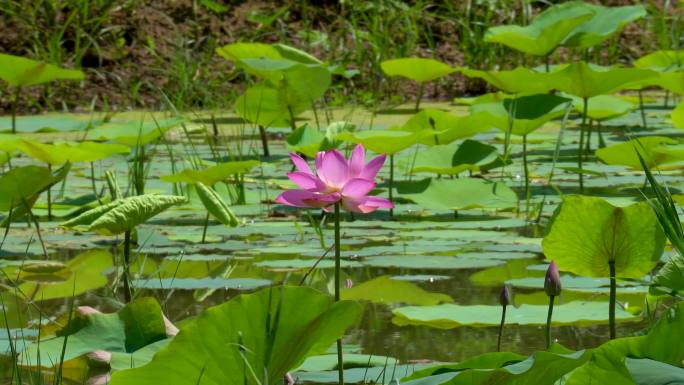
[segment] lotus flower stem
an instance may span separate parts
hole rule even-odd
[[[498,333],[497,346],[497,352],[501,352],[501,341],[505,322],[507,305],[503,305],[505,306],[502,306],[502,313],[501,320]]]
[[[340,300],[340,272],[341,268],[340,243],[340,202],[334,204],[334,212],[335,216],[334,223],[335,251],[334,292],[334,298],[336,302]],[[338,370],[339,385],[344,385],[344,366],[343,361],[342,340],[341,338],[336,341],[337,348]]]
[[[102,205],[102,202],[99,195],[97,191],[95,179],[95,173],[94,162],[90,162],[91,180],[91,188],[92,186],[93,193],[97,200],[100,205]]]
[[[527,135],[523,135],[523,169],[525,173],[525,214],[529,213],[530,209],[530,173],[527,167]]]
[[[394,169],[394,156],[393,154],[389,156],[390,160],[390,170],[389,183],[388,187],[389,189],[388,194],[389,200],[392,204],[393,202],[393,191]],[[389,212],[391,219],[393,216],[393,208],[389,208]]]
[[[11,108],[11,120],[12,134],[16,134],[16,114],[17,106],[21,90],[21,86],[17,86],[15,92]]]
[[[51,189],[52,185],[49,185],[47,189],[47,204],[48,216],[48,220],[52,220],[52,210],[51,193]],[[48,169],[51,175],[52,171],[52,165],[48,163]]]
[[[670,93],[668,89],[667,91],[666,89],[663,102],[663,107],[666,108],[668,107],[669,101],[669,97]]]
[[[268,140],[265,127],[262,125],[258,126],[259,130],[262,144],[263,152],[263,156],[265,157],[269,157],[270,155],[268,144]]]
[[[610,277],[610,282],[609,317],[610,339],[616,339],[615,309],[616,303],[616,276],[615,261],[609,261]]]
[[[586,124],[587,113],[588,107],[588,98],[584,97],[583,100],[583,106],[582,121],[580,129],[580,136],[578,152],[579,184],[580,193],[584,192],[583,191],[583,174],[582,170],[583,162],[583,146],[584,132]]]
[[[545,70],[548,74],[550,71],[550,53],[544,57],[545,69]]]
[[[505,322],[507,305],[511,304],[512,297],[510,287],[507,285],[503,285],[500,295],[500,303],[502,306],[502,315],[498,333],[497,346],[497,351],[500,352],[501,350],[501,341]]]
[[[201,243],[205,243],[206,239],[206,235],[210,216],[209,212],[207,212],[204,223],[203,227],[203,231],[202,236]]]
[[[414,109],[416,112],[419,111],[421,99],[422,99],[424,92],[424,84],[422,81],[419,86],[419,88],[417,98],[416,100]]]
[[[588,129],[587,134],[587,138],[585,151],[585,155],[588,160],[588,158],[591,152],[591,139],[593,128],[593,119],[589,119]]]
[[[544,283],[544,289],[546,294],[550,298],[545,332],[546,342],[546,347],[548,350],[551,345],[551,324],[555,297],[560,295],[562,290],[560,278],[560,273],[555,261],[551,261],[546,273]]]
[[[638,91],[640,112],[642,121],[642,127],[647,130],[647,122],[644,104],[643,97],[643,92],[641,89]]]
[[[551,345],[551,325],[555,296],[551,295],[553,296],[549,296],[549,304],[547,317],[545,333],[546,349],[549,349]]]
[[[131,231],[129,230],[124,233],[124,271],[123,269],[124,296],[125,302],[128,303],[131,301],[132,294],[132,290],[129,283],[129,271],[130,251],[131,235]]]

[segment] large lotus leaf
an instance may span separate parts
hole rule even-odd
[[[651,82],[647,82],[646,85],[655,84],[663,88],[679,95],[684,95],[684,72],[663,72],[656,78]]]
[[[166,331],[160,305],[155,299],[147,297],[133,300],[117,313],[109,314],[96,313],[76,316],[69,325],[55,335],[40,340],[28,346],[26,350],[21,354],[20,363],[27,366],[37,365],[39,353],[41,366],[51,367],[59,365],[64,347],[64,362],[85,354],[100,350],[112,352],[131,353],[149,344],[166,339]]]
[[[292,151],[304,154],[310,157],[315,157],[316,153],[320,151],[323,143],[326,138],[325,134],[317,129],[306,125],[304,125],[298,128],[287,137],[286,141],[288,148]]]
[[[56,80],[81,80],[85,77],[82,71],[61,68],[54,65],[17,56],[0,53],[0,78],[11,85],[24,87],[49,82]]]
[[[599,121],[604,121],[616,118],[624,115],[632,111],[636,106],[623,98],[611,95],[599,95],[588,99],[587,110],[587,114],[588,118]],[[582,98],[570,95],[575,111],[579,113],[583,113],[583,102]]]
[[[84,227],[86,231],[94,231],[106,235],[120,234],[129,231],[172,206],[184,203],[187,198],[180,196],[172,196],[148,194],[146,195],[134,196],[116,200],[107,204],[85,212],[77,217],[61,224],[62,227],[71,228],[79,228]]]
[[[661,267],[656,276],[654,277],[653,281],[654,287],[651,289],[656,292],[663,291],[663,289],[658,288],[657,285],[664,289],[665,293],[680,293],[684,292],[684,258],[678,257],[673,257]]]
[[[446,364],[436,365],[431,367],[416,371],[409,376],[402,379],[404,383],[413,380],[436,375],[470,369],[495,369],[505,365],[520,362],[526,360],[527,356],[511,352],[488,352],[477,356],[469,358],[461,362],[453,364]],[[429,383],[439,383],[430,381]]]
[[[444,304],[433,306],[413,306],[401,307],[393,310],[393,323],[401,326],[410,325],[424,325],[437,328],[448,329],[465,326],[478,327],[491,327],[499,325],[501,317],[501,306],[487,305],[471,305]],[[607,302],[571,302],[554,306],[554,310],[552,323],[556,326],[568,325],[585,326],[603,323],[608,323]],[[545,325],[548,305],[534,305],[524,304],[516,308],[509,306],[506,317],[506,324],[513,325]],[[638,320],[641,318],[621,309],[616,309],[616,319],[620,321]]]
[[[169,130],[183,123],[183,119],[179,117],[166,119],[145,121],[141,120],[121,122],[110,122],[88,131],[88,138],[95,140],[109,140],[132,147],[145,145],[156,140]]]
[[[434,179],[428,178],[420,181],[397,183],[397,190],[400,196],[411,200],[425,208],[437,210],[459,210],[476,208],[501,209],[516,207],[517,203],[517,194],[502,182],[490,182],[483,179],[476,178],[444,179]]]
[[[655,82],[658,78],[658,73],[653,71],[633,68],[617,68],[603,67],[595,65],[590,65],[584,62],[576,62],[565,66],[559,70],[550,74],[549,80],[551,81],[550,87],[561,91],[571,95],[583,98],[589,98],[600,95],[612,93],[621,89],[628,88],[632,83]]]
[[[471,137],[478,133],[488,130],[493,127],[490,122],[488,115],[479,115],[457,116],[442,110],[428,108],[421,111],[414,115],[402,126],[392,129],[397,130],[413,132],[428,131],[432,131],[434,135],[425,135],[420,143],[428,145],[446,145],[456,140]]]
[[[59,132],[84,131],[92,127],[102,123],[102,119],[93,119],[92,114],[84,115],[69,113],[48,113],[50,114],[30,115],[25,115],[16,119],[16,131],[21,133],[46,132]],[[10,131],[12,127],[12,121],[11,116],[0,117],[0,131]]]
[[[198,195],[202,203],[210,214],[220,222],[227,226],[234,227],[238,225],[238,219],[227,204],[224,201],[218,193],[209,187],[200,182],[196,182],[195,187]]]
[[[54,279],[39,281],[32,281],[28,280],[22,283],[18,286],[19,292],[24,297],[33,301],[39,301],[63,298],[70,298],[105,286],[108,282],[106,275],[107,271],[113,267],[113,257],[108,251],[100,249],[93,249],[84,252],[74,257],[67,262],[62,270],[56,272],[49,276]]]
[[[660,72],[671,72],[684,70],[684,50],[659,50],[641,57],[632,63],[638,68],[648,69]]]
[[[572,2],[551,6],[534,18],[528,26],[509,25],[492,27],[487,30],[484,40],[490,42],[499,43],[519,51],[534,55],[545,56],[552,52],[568,37],[570,33],[593,16],[594,12],[587,7],[582,6],[582,3]]]
[[[219,182],[226,180],[237,174],[246,174],[260,163],[254,160],[248,161],[235,161],[220,163],[201,170],[185,169],[178,173],[170,175],[162,176],[161,180],[172,183],[195,183],[200,182],[208,186],[212,186]]]
[[[485,103],[472,105],[470,108],[472,114],[489,114],[491,125],[503,131],[507,131],[509,126],[509,119],[513,118],[512,134],[517,135],[527,135],[544,125],[548,121],[564,114],[565,110],[561,107],[571,100],[556,95],[545,93],[547,94],[538,94],[520,97],[513,99],[506,99],[500,102]]]
[[[487,170],[502,165],[497,148],[474,140],[465,140],[462,144],[458,145],[452,144],[435,146],[418,152],[415,162],[412,168],[412,172],[430,172],[440,174],[458,174],[466,170],[479,171],[482,169]]]
[[[300,100],[295,104],[288,105],[277,88],[266,82],[261,82],[247,89],[242,95],[238,97],[235,103],[236,112],[241,117],[246,120],[265,127],[276,126],[289,126],[290,112],[294,117],[307,110],[311,105],[304,100]]]
[[[53,165],[61,165],[68,162],[72,163],[83,162],[92,162],[109,157],[116,154],[126,154],[130,153],[130,148],[124,145],[100,143],[87,141],[74,143],[67,143],[47,144],[31,141],[24,139],[21,143],[20,149],[29,156],[42,162]]]
[[[581,49],[586,49],[595,46],[608,39],[623,28],[627,24],[633,21],[641,18],[647,15],[646,9],[641,5],[624,6],[618,7],[611,6],[609,7],[582,2],[578,2],[583,7],[594,12],[591,19],[580,25],[571,33],[563,43],[563,46]]]
[[[257,76],[263,77],[268,75],[255,66],[250,63],[250,59],[267,59],[275,61],[287,61],[304,64],[322,64],[318,59],[305,52],[283,44],[275,44],[271,45],[262,43],[246,43],[242,42],[225,45],[216,49],[217,54],[233,62],[238,66],[246,70],[247,72]]]
[[[150,363],[142,367],[114,373],[110,384],[115,385],[133,384],[138,385],[165,383],[171,385],[227,385],[264,384],[283,378],[286,373],[302,364],[306,357],[324,352],[334,341],[342,336],[347,328],[359,318],[361,308],[357,303],[349,301],[335,302],[328,296],[309,288],[287,286],[265,289],[252,294],[240,295],[225,303],[205,310],[201,315],[185,323],[181,331],[167,347],[159,351]]]
[[[649,359],[636,359],[627,357],[625,363],[630,374],[636,385],[669,385],[681,383],[684,378],[684,368],[675,366]]]
[[[527,93],[531,94],[536,93],[544,93],[549,91],[554,88],[554,81],[551,74],[536,72],[523,67],[518,67],[513,70],[495,71],[485,71],[466,68],[460,68],[459,71],[468,77],[481,79],[493,86],[510,94]]]
[[[455,69],[444,63],[434,59],[418,58],[401,58],[397,59],[386,60],[380,63],[382,69],[385,74],[389,76],[401,76],[420,83],[428,82],[440,78],[456,71]]]
[[[285,72],[275,85],[279,91],[281,97],[287,105],[292,105],[305,104],[310,108],[313,103],[322,97],[331,84],[331,76],[329,72],[325,67],[318,65],[300,65],[293,69]]]
[[[376,153],[383,154],[393,155],[420,142],[422,138],[432,134],[430,131],[419,131],[411,132],[396,130],[365,130],[353,132],[346,131],[337,135],[335,139],[349,142],[362,144],[366,148]]]
[[[523,361],[510,363],[501,367],[487,368],[478,368],[447,371],[425,378],[403,383],[412,385],[425,384],[474,385],[478,384],[497,385],[507,385],[512,384],[521,385],[525,384],[548,385],[554,385],[565,375],[585,363],[591,356],[591,352],[586,350],[574,352],[563,350],[559,352],[551,352],[540,351],[535,353]]]
[[[34,196],[46,190],[51,186],[59,182],[65,178],[70,169],[70,165],[68,164],[52,173],[47,167],[29,166],[15,167],[5,173],[0,179],[0,211],[9,211],[12,207],[16,207],[25,200],[28,202],[34,200]]]
[[[623,207],[616,207],[601,198],[577,195],[570,195],[565,197],[562,203],[555,212],[549,233],[544,238],[542,244],[544,253],[549,260],[555,260],[561,270],[588,277],[609,277],[609,261],[615,261],[616,276],[623,278],[641,278],[655,267],[663,252],[665,237],[656,217],[648,203],[642,202]]]
[[[671,117],[673,124],[676,128],[684,128],[684,101],[681,101],[671,113]]]
[[[642,169],[638,154],[641,154],[644,160],[649,167],[655,167],[659,165],[680,161],[684,158],[668,151],[668,145],[677,144],[677,141],[669,137],[653,136],[646,136],[596,150],[596,155],[603,163],[614,165],[624,165],[634,169]]]
[[[684,345],[673,341],[681,341],[684,336],[684,303],[680,302],[665,312],[659,321],[651,328],[646,336],[622,338],[610,341],[593,350],[592,359],[571,374],[565,384],[570,385],[577,385],[590,383],[605,383],[621,385],[635,385],[634,380],[639,376],[633,376],[626,365],[626,358],[645,358],[680,367],[684,358]]]
[[[427,305],[436,305],[443,302],[451,303],[454,300],[446,294],[429,292],[410,282],[392,279],[388,276],[381,276],[368,281],[364,282],[341,292],[342,299],[351,300],[364,300],[376,303],[392,304]]]

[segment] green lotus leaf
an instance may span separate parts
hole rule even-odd
[[[536,72],[523,67],[518,67],[513,70],[495,71],[486,71],[464,68],[458,69],[464,75],[471,78],[479,78],[485,81],[489,84],[505,92],[513,94],[524,93],[530,94],[539,93],[545,93],[554,88],[552,74]]]
[[[601,95],[613,93],[621,89],[627,88],[636,83],[651,82],[655,82],[658,78],[658,73],[653,71],[634,68],[617,68],[603,67],[595,65],[590,65],[584,62],[576,62],[563,67],[550,75],[549,80],[551,82],[550,87],[580,98],[590,98]]]
[[[129,303],[117,313],[107,314],[98,313],[85,315],[78,315],[62,330],[57,335],[48,337],[29,345],[25,351],[21,353],[20,362],[24,365],[31,366],[38,362],[47,367],[57,366],[61,361],[63,347],[65,362],[91,352],[101,351],[131,353],[148,345],[167,338],[161,307],[154,298],[145,297],[136,299]]]
[[[82,71],[61,68],[54,65],[17,56],[0,53],[0,68],[3,68],[0,72],[0,78],[13,86],[21,87],[30,86],[57,80],[81,80],[85,77]]]
[[[47,167],[29,166],[15,167],[8,171],[0,177],[0,211],[8,211],[13,207],[18,207],[24,200],[35,202],[37,195],[46,190],[53,185],[63,180],[70,170],[70,165],[69,163],[52,173]]]
[[[202,203],[209,213],[221,223],[227,226],[234,227],[238,225],[238,219],[227,204],[224,201],[218,193],[209,187],[200,182],[196,182],[195,187],[198,195]]]
[[[534,18],[528,26],[511,25],[499,26],[488,28],[483,41],[502,44],[519,51],[538,56],[546,56],[553,52],[570,34],[574,30],[585,22],[592,18],[595,12],[577,1],[551,6]]]
[[[471,114],[488,114],[490,117],[490,124],[504,132],[508,131],[509,123],[509,119],[513,118],[512,134],[521,136],[527,135],[536,130],[552,119],[561,116],[566,112],[563,106],[568,103],[570,99],[547,93],[524,96],[512,99],[505,99],[500,102],[477,104],[470,107]]]
[[[445,294],[429,292],[410,282],[391,279],[389,276],[381,276],[368,281],[364,282],[341,292],[341,298],[347,300],[364,300],[376,303],[392,304],[396,304],[400,303],[412,305],[436,305],[443,302],[449,303],[454,302],[452,298]]]
[[[641,5],[623,6],[604,6],[581,2],[577,2],[581,7],[593,11],[593,17],[573,30],[562,45],[579,49],[586,49],[597,45],[613,36],[623,28],[626,24],[644,17],[647,15],[646,9]]]
[[[466,170],[474,171],[487,170],[503,165],[496,147],[484,144],[480,142],[468,139],[459,145],[452,144],[435,146],[418,152],[416,159],[411,171],[414,172],[430,172],[440,174],[458,174]]]
[[[110,140],[131,147],[142,146],[157,140],[172,128],[176,127],[183,123],[183,119],[179,117],[174,118],[146,121],[141,120],[121,122],[110,122],[88,131],[87,137],[93,140]]]
[[[349,301],[334,302],[329,296],[305,287],[286,286],[266,289],[250,294],[240,295],[223,304],[209,308],[197,317],[184,323],[181,332],[164,348],[157,353],[149,364],[138,368],[114,373],[110,383],[114,385],[136,384],[140,385],[165,383],[171,385],[219,384],[224,385],[264,384],[284,377],[287,372],[300,366],[308,356],[324,353],[328,347],[344,334],[345,330],[360,317],[361,308],[357,303]]]
[[[397,183],[397,190],[400,196],[413,201],[423,207],[436,210],[460,210],[476,208],[501,209],[516,207],[517,203],[517,194],[502,182],[491,182],[478,178],[442,179],[432,179],[428,178],[420,181]]]
[[[655,84],[667,90],[680,95],[684,95],[684,72],[661,72],[658,77],[651,82],[647,82],[646,86],[647,85]]]
[[[674,293],[680,293],[684,292],[684,259],[677,257],[673,257],[661,267],[656,275],[653,279],[654,286],[652,287],[651,291],[656,293],[663,292],[667,294]]]
[[[677,128],[684,128],[684,101],[681,101],[671,113],[671,117],[673,125]]]
[[[601,121],[605,121],[622,116],[632,111],[636,106],[632,103],[620,97],[609,95],[599,95],[588,99],[587,117],[594,120]],[[570,95],[575,111],[581,114],[583,111],[583,100],[578,97]]]
[[[323,64],[320,60],[305,52],[297,49],[293,47],[282,44],[246,43],[242,42],[225,45],[216,49],[217,54],[235,63],[238,67],[242,68],[249,73],[261,77],[266,77],[269,75],[258,68],[259,65],[249,61],[253,59],[265,59],[273,61],[287,62],[303,64]]]
[[[91,162],[107,158],[113,155],[120,154],[130,154],[130,148],[124,145],[100,143],[87,141],[74,143],[68,143],[46,144],[23,139],[20,146],[21,151],[33,158],[44,163],[52,165],[61,165],[66,163]]]
[[[393,310],[393,323],[400,326],[411,325],[423,325],[443,329],[450,329],[464,326],[477,327],[491,327],[500,325],[501,306],[496,305],[471,305],[443,304],[434,306],[413,306],[401,307]],[[608,322],[607,306],[606,302],[572,302],[554,306],[553,322],[555,326],[569,325],[584,326]],[[545,325],[548,306],[524,304],[516,308],[510,306],[507,311],[506,324],[513,325]],[[623,321],[634,321],[641,318],[618,308],[616,315],[617,319]]]
[[[286,142],[288,147],[291,151],[301,153],[311,157],[315,157],[316,153],[320,151],[323,143],[326,138],[325,134],[317,129],[306,125],[304,125],[298,128],[287,137]]]
[[[102,123],[102,119],[94,117],[90,115],[84,115],[65,113],[47,113],[49,114],[31,115],[26,115],[22,116],[16,120],[16,131],[22,133],[67,132],[87,130]],[[11,116],[0,117],[0,131],[10,131],[12,127],[12,120]]]
[[[380,65],[384,73],[389,76],[401,76],[420,83],[432,81],[452,73],[457,70],[448,65],[435,59],[415,58],[401,58],[382,61]]]
[[[438,144],[445,145],[457,140],[471,137],[478,133],[486,131],[492,128],[489,120],[489,116],[479,115],[457,116],[441,110],[427,108],[413,115],[403,126],[392,128],[392,130],[396,130],[412,132],[432,131],[433,135],[425,135],[419,143],[429,145],[434,145]]]
[[[112,269],[113,257],[108,251],[100,249],[92,249],[79,254],[65,263],[65,268],[64,272],[67,278],[44,282],[38,281],[27,281],[22,283],[18,286],[18,290],[27,300],[38,301],[67,298],[103,287],[108,284],[108,279],[106,275],[107,270]]]
[[[385,154],[392,155],[412,146],[419,143],[421,139],[431,134],[431,131],[418,131],[412,132],[397,130],[365,130],[352,132],[346,131],[337,135],[336,138],[338,140],[361,144],[367,149],[379,154]]]
[[[188,183],[190,184],[200,182],[208,186],[212,186],[219,182],[227,180],[237,174],[246,174],[261,163],[252,159],[248,161],[235,161],[220,163],[201,170],[185,169],[178,173],[170,175],[162,176],[160,179],[166,182],[173,183]]]
[[[555,212],[549,232],[544,238],[542,244],[544,253],[549,260],[555,260],[561,270],[588,277],[609,277],[609,262],[614,262],[617,278],[641,278],[654,268],[662,255],[665,237],[655,215],[647,202],[635,203],[625,207],[616,207],[601,198],[577,195],[570,195],[565,197],[562,203]]]
[[[638,58],[633,64],[636,68],[648,69],[660,72],[672,72],[684,70],[684,50],[659,50]]]
[[[676,151],[667,151],[671,147],[678,147],[676,146],[668,146],[679,143],[672,138],[661,136],[646,136],[637,139],[633,139],[628,141],[596,150],[596,155],[603,163],[614,165],[624,165],[634,169],[640,169],[642,168],[637,151],[641,154],[647,165],[651,167],[684,160],[684,154],[680,154]]]
[[[85,212],[77,217],[65,222],[61,224],[62,227],[69,228],[79,228],[84,227],[86,231],[94,231],[106,235],[120,234],[131,230],[136,226],[171,207],[185,202],[187,198],[180,196],[172,196],[148,194],[123,198]]]
[[[648,359],[636,359],[627,357],[625,363],[634,382],[638,385],[663,385],[674,384],[680,381],[684,376],[684,368],[679,367],[654,360]]]

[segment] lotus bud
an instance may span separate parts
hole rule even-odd
[[[351,289],[353,287],[353,283],[352,279],[347,278],[345,282],[345,285],[346,289]]]
[[[287,372],[284,377],[284,384],[287,385],[294,385],[295,383],[295,381],[290,372]]]
[[[102,350],[96,350],[98,351],[91,352],[86,355],[87,359],[88,366],[92,368],[108,368],[112,360],[112,353]]]
[[[511,289],[509,285],[504,285],[501,290],[500,295],[500,304],[503,306],[507,306],[512,304],[512,293]]]
[[[554,260],[552,260],[547,270],[544,283],[544,290],[548,296],[559,296],[561,292],[561,283],[559,270]]]

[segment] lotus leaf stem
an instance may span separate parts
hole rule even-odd
[[[549,296],[549,304],[546,325],[545,334],[546,344],[546,348],[549,349],[551,345],[551,325],[555,296]]]
[[[610,339],[616,339],[615,309],[616,303],[616,276],[615,261],[609,261],[610,277],[610,286],[609,321],[610,335]]]

